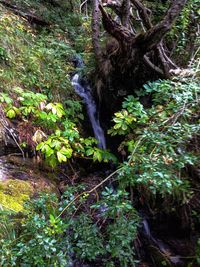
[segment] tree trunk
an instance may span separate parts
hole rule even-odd
[[[121,16],[122,24],[123,26],[127,27],[129,26],[130,12],[130,0],[123,0],[122,7],[122,18]]]
[[[98,5],[101,12],[103,25],[105,29],[112,37],[116,39],[119,44],[119,48],[115,52],[108,56],[112,65],[113,76],[123,76],[122,80],[126,79],[126,77],[131,77],[132,80],[145,78],[150,79],[150,75],[143,74],[148,72],[147,67],[149,68],[150,73],[155,73],[160,77],[168,78],[170,69],[173,65],[171,60],[166,55],[163,46],[162,41],[165,35],[172,27],[174,22],[186,4],[187,0],[180,0],[172,1],[171,4],[162,21],[156,25],[153,25],[150,19],[150,11],[138,0],[131,0],[131,2],[138,12],[141,20],[146,31],[136,35],[136,34],[131,31],[127,24],[127,9],[128,2],[124,0],[124,17],[126,17],[126,21],[121,24],[115,21],[105,10],[102,5]],[[99,43],[95,42],[97,38],[93,38],[97,54],[98,58],[100,54],[99,52],[100,48]],[[93,33],[95,37],[99,36],[99,30],[98,32],[95,22],[92,30],[97,30]],[[94,7],[98,9],[95,2]],[[99,26],[99,19],[98,21],[98,28]],[[130,5],[129,7],[129,13],[130,11]],[[95,15],[93,19],[94,22]]]
[[[92,33],[93,31],[92,39],[94,52],[96,57],[97,65],[100,66],[101,58],[101,49],[99,40],[100,38],[100,13],[99,4],[99,0],[93,0],[93,4],[92,21]]]

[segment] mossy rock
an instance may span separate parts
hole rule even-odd
[[[11,210],[17,212],[21,211],[23,210],[23,206],[25,202],[39,192],[52,192],[57,193],[56,186],[55,184],[48,182],[44,179],[40,179],[35,181],[31,180],[25,181],[17,179],[7,179],[9,180],[0,181],[0,208],[4,209],[5,210]]]
[[[0,183],[0,207],[1,205],[3,209],[9,209],[18,212],[22,210],[24,202],[29,199],[32,194],[33,194],[34,190],[31,184],[27,181],[16,180],[8,179],[10,180],[2,181]]]

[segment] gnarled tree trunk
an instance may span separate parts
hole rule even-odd
[[[170,69],[177,67],[167,55],[164,43],[164,38],[166,34],[172,27],[174,22],[186,4],[187,0],[172,0],[171,4],[164,17],[158,24],[154,25],[151,20],[151,10],[145,7],[142,1],[138,0],[130,0],[104,1],[103,5],[98,5],[98,0],[93,0],[93,44],[98,66],[96,87],[98,94],[101,98],[103,104],[101,112],[105,118],[110,116],[121,103],[123,96],[134,93],[134,90],[142,87],[142,85],[151,80],[155,80],[161,78],[170,78]],[[102,49],[99,43],[100,28],[99,15],[101,15],[104,28],[108,37],[107,45]],[[114,16],[108,13],[107,8],[112,8],[112,14],[115,13]],[[141,31],[137,31],[140,26]],[[149,101],[145,99],[144,101]]]
[[[112,18],[107,12],[101,4],[98,6],[98,0],[94,0],[93,25],[93,41],[94,49],[98,62],[104,62],[100,59],[102,56],[101,49],[98,42],[99,36],[99,10],[101,10],[103,26],[107,33],[115,39],[118,43],[117,49],[113,49],[112,53],[107,55],[112,66],[112,73],[109,73],[110,76],[120,76],[122,81],[127,78],[136,79],[141,79],[145,72],[146,79],[149,79],[148,70],[151,75],[153,71],[159,77],[169,77],[169,70],[175,67],[175,64],[166,55],[163,43],[163,39],[166,34],[172,27],[174,22],[186,4],[187,0],[181,0],[171,1],[171,4],[162,21],[155,25],[152,24],[150,17],[151,11],[144,6],[140,0],[123,0],[120,5],[120,1],[109,1],[107,6],[112,8],[121,19],[121,23]],[[129,22],[131,16],[135,17],[131,14],[130,3],[131,2],[133,8],[136,10],[143,27],[142,31],[137,34],[132,30]],[[144,79],[142,82],[146,82]]]

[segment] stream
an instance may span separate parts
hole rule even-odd
[[[75,73],[72,78],[71,81],[73,88],[74,86],[75,91],[83,100],[86,106],[89,119],[90,119],[91,124],[94,134],[95,137],[98,141],[98,147],[102,149],[106,149],[106,142],[104,132],[100,124],[97,108],[96,104],[92,95],[92,91],[91,88],[86,80],[81,77],[78,73]],[[76,67],[80,68],[84,68],[83,62],[78,57],[76,60]]]

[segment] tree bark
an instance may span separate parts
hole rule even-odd
[[[125,42],[130,44],[132,41],[133,48],[139,46],[145,53],[151,50],[157,46],[160,42],[164,36],[171,28],[175,20],[182,10],[187,1],[188,0],[177,0],[172,2],[171,6],[168,10],[166,15],[162,21],[155,26],[151,27],[151,23],[147,16],[147,12],[142,7],[141,3],[137,0],[130,0],[140,9],[140,13],[143,18],[145,22],[145,26],[150,29],[144,34],[139,34],[138,36],[134,36],[127,28],[114,21],[111,16],[107,13],[100,4],[100,8],[102,15],[102,19],[105,30],[111,35],[115,38],[121,43]]]
[[[112,19],[111,15],[108,14],[105,10],[102,5],[99,5],[100,10],[102,14],[102,19],[103,25],[106,31],[112,36],[120,43],[123,45],[123,43],[131,43],[134,36],[134,34],[125,27],[121,25]]]
[[[93,0],[93,4],[92,21],[92,33],[93,31],[92,39],[93,47],[96,59],[98,65],[100,65],[101,59],[101,49],[99,39],[100,41],[100,13],[99,4],[99,0]]]
[[[139,72],[142,72],[142,61],[145,65],[150,67],[150,69],[163,77],[163,75],[167,78],[169,78],[169,70],[172,65],[167,58],[163,49],[162,42],[164,36],[171,28],[174,22],[186,4],[187,0],[180,0],[172,1],[170,6],[166,14],[161,22],[154,26],[151,22],[150,17],[150,11],[138,0],[131,0],[131,3],[135,6],[138,11],[143,24],[146,29],[146,31],[137,35],[119,23],[112,19],[111,15],[106,12],[102,5],[98,5],[101,12],[103,25],[106,31],[113,37],[118,41],[120,49],[118,49],[118,53],[111,57],[112,66],[116,71],[122,75],[126,73],[130,76],[130,72],[137,77]],[[151,59],[152,55],[154,58],[157,54],[157,59],[152,61],[158,62],[156,64],[152,63]],[[151,52],[151,57],[147,56],[146,54]]]
[[[150,12],[139,0],[131,0],[131,1],[133,4],[137,9],[141,18],[146,29],[149,30],[151,28],[152,28],[153,25],[152,24],[149,16]]]
[[[122,7],[122,15],[121,19],[122,23],[123,26],[128,28],[129,24],[130,14],[130,0],[123,0]]]

